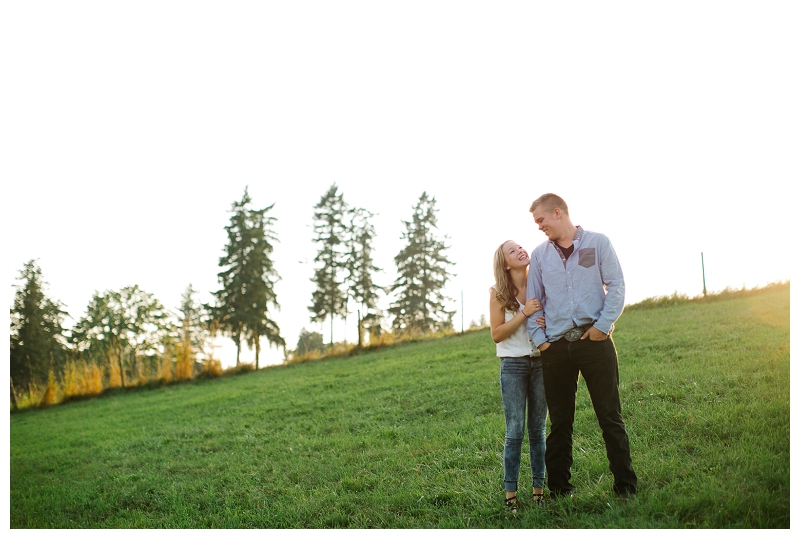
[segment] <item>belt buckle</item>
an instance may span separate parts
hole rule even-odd
[[[572,342],[579,340],[582,337],[583,333],[582,329],[578,327],[574,327],[565,333],[564,337],[567,341]]]

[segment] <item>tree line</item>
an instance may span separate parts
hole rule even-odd
[[[258,370],[262,342],[290,353],[273,314],[280,309],[275,287],[280,278],[273,259],[277,237],[272,205],[256,209],[246,187],[242,198],[231,205],[224,255],[219,258],[218,290],[212,292],[212,303],[199,303],[191,283],[184,291],[177,312],[171,312],[152,295],[136,285],[94,293],[82,317],[68,330],[63,327],[68,314],[62,303],[45,295],[47,284],[35,259],[26,263],[20,273],[11,310],[10,346],[11,403],[16,409],[22,401],[35,404],[58,401],[57,392],[68,398],[99,394],[109,388],[121,388],[188,379],[198,376],[218,376],[223,371],[209,344],[217,334],[232,339],[237,349],[236,365],[239,369],[242,346],[255,350],[255,366]],[[356,314],[359,347],[389,332],[395,335],[421,334],[451,330],[454,311],[446,310],[443,289],[451,275],[448,266],[454,264],[445,256],[447,236],[437,236],[436,200],[424,191],[413,208],[411,219],[402,221],[404,246],[394,258],[398,273],[394,283],[382,286],[375,281],[380,269],[374,265],[375,214],[366,209],[349,205],[334,183],[313,208],[314,243],[317,247],[312,281],[315,285],[308,308],[311,322],[331,322],[330,347],[334,346],[333,321]],[[294,354],[303,354],[324,347],[322,334],[302,329]],[[386,314],[377,307],[381,295],[394,297]],[[392,326],[383,326],[389,317]]]

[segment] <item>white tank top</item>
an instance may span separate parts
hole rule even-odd
[[[516,357],[529,356],[538,357],[541,355],[539,350],[533,344],[527,332],[527,323],[521,323],[514,333],[504,340],[496,344],[496,355],[499,357]],[[512,320],[517,313],[505,309],[505,322]],[[521,309],[524,305],[517,300]]]

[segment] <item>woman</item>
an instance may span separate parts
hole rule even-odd
[[[545,425],[547,410],[544,392],[540,352],[532,343],[527,332],[527,322],[529,317],[543,308],[541,302],[534,298],[526,301],[527,276],[529,264],[528,253],[515,241],[506,241],[496,251],[494,257],[494,268],[495,284],[490,291],[490,323],[492,337],[496,344],[497,354],[501,359],[500,381],[506,428],[504,451],[504,489],[506,493],[506,507],[516,513],[517,501],[516,497],[522,445],[525,424],[526,406],[530,449],[530,461],[533,489],[533,503],[542,504],[545,470]],[[537,317],[537,323],[544,325],[544,317]]]

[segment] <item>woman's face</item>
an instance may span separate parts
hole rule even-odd
[[[514,269],[527,266],[529,262],[529,258],[527,252],[517,243],[513,241],[508,241],[503,246],[506,265],[507,265],[507,269]]]

